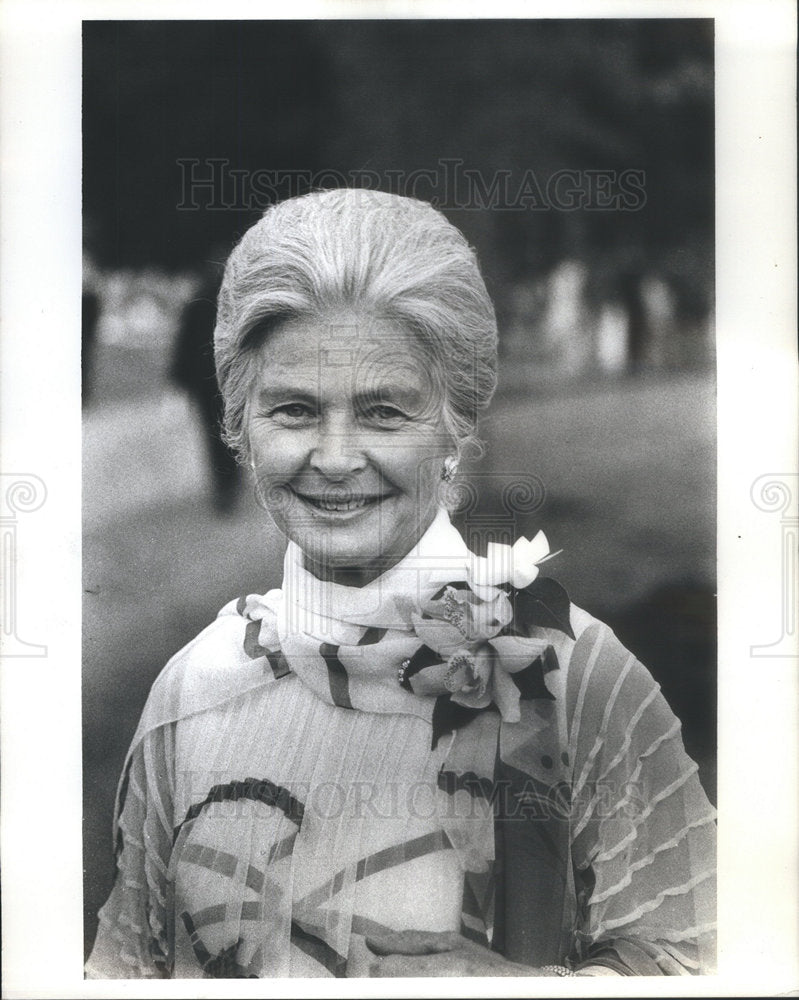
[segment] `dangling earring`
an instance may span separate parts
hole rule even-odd
[[[458,465],[458,460],[453,456],[447,456],[444,461],[441,477],[442,480],[447,483],[451,483],[453,480],[457,471]]]

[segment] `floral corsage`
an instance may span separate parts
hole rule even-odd
[[[564,589],[552,579],[539,577],[539,565],[552,557],[546,537],[540,530],[533,539],[520,538],[513,546],[489,543],[485,557],[469,554],[464,581],[445,583],[413,619],[414,631],[423,644],[400,668],[399,682],[407,690],[423,696],[436,696],[448,715],[461,720],[495,706],[505,723],[520,721],[520,699],[553,698],[544,682],[544,674],[558,666],[554,649],[542,629],[556,629],[574,639],[569,613],[570,601]]]

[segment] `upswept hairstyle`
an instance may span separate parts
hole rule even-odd
[[[270,329],[290,318],[322,316],[337,307],[354,307],[369,315],[399,323],[417,335],[430,358],[438,382],[443,388],[442,411],[445,425],[461,453],[466,445],[476,445],[477,416],[489,403],[496,385],[497,329],[495,314],[473,250],[460,232],[434,207],[418,200],[366,189],[335,189],[287,200],[269,208],[260,220],[247,231],[228,259],[220,291],[214,340],[217,377],[224,403],[225,440],[243,462],[249,458],[246,405],[255,373],[255,353]]]

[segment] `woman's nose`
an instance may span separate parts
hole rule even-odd
[[[366,460],[363,445],[357,424],[344,415],[327,417],[320,423],[316,441],[310,457],[310,464],[318,472],[331,479],[343,478],[366,467]]]

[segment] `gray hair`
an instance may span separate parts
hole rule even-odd
[[[497,351],[497,321],[474,252],[458,229],[431,205],[414,199],[366,189],[337,189],[305,195],[273,205],[245,234],[228,259],[218,299],[217,323],[214,336],[217,376],[224,403],[225,440],[243,461],[250,457],[247,436],[247,402],[255,373],[254,354],[270,330],[289,318],[321,316],[336,307],[360,307],[372,315],[398,323],[416,334],[429,354],[443,391],[442,416],[460,454],[467,445],[477,446],[477,416],[489,403],[496,385]]]

